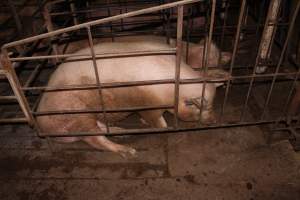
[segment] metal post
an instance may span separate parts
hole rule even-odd
[[[2,49],[2,54],[0,59],[3,69],[7,71],[6,76],[8,80],[13,91],[17,98],[17,100],[29,124],[29,125],[33,126],[34,124],[34,119],[30,111],[30,108],[25,96],[22,90],[21,89],[21,85],[16,74],[11,62],[10,62],[8,54],[6,50],[4,49]]]
[[[266,21],[266,26],[267,26],[264,30],[262,37],[262,47],[259,57],[260,55],[260,60],[264,62],[266,60],[270,58],[270,55],[272,47],[273,41],[276,31],[277,21],[279,10],[280,10],[281,0],[272,0],[270,3],[269,7],[268,14]],[[258,66],[256,69],[256,73],[263,73],[266,71],[267,67],[268,66]]]

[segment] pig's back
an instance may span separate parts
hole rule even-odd
[[[112,82],[138,81],[149,80],[154,80],[174,78],[175,70],[175,55],[153,55],[151,56],[147,56],[127,57],[119,58],[101,59],[97,60],[97,64],[101,82],[105,83]],[[90,82],[95,83],[95,77],[93,65],[91,60],[87,61],[68,62],[61,64],[51,77],[48,86],[59,85],[68,85],[86,83]],[[170,48],[168,45],[160,42],[147,41],[141,42],[125,42],[105,43],[101,43],[94,46],[95,53],[98,54],[111,53],[145,51],[166,50]],[[195,72],[184,63],[182,63],[181,70],[181,74],[182,78],[194,78],[197,76]],[[78,54],[90,54],[90,48],[86,48],[74,53]]]

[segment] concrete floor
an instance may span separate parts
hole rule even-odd
[[[49,150],[49,143],[34,136],[34,132],[26,126],[2,126],[0,133],[0,178],[0,200],[18,199],[23,200],[28,199],[59,200],[68,199],[72,200],[83,199],[173,199],[221,199],[276,200],[295,200],[300,199],[300,155],[294,152],[287,141],[278,142],[269,146],[265,142],[261,130],[256,127],[230,128],[182,134],[152,135],[121,138],[117,138],[118,142],[136,147],[139,153],[137,158],[128,160],[124,159],[113,153],[96,151],[81,142],[70,144],[51,143],[53,152]]]

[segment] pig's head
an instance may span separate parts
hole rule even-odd
[[[204,96],[203,100],[201,100],[203,84],[192,84],[190,85],[182,85],[180,91],[179,101],[178,108],[178,117],[183,121],[196,121],[201,120],[202,123],[209,124],[214,122],[215,120],[212,105],[213,107],[213,101],[215,94],[216,87],[212,84],[206,84],[206,87]],[[202,108],[201,117],[200,114],[201,103],[202,105],[203,103]]]
[[[221,52],[217,46],[214,42],[212,42],[210,47],[210,51],[207,63],[207,67],[219,67],[219,65],[224,65],[228,63],[231,59],[232,55],[230,52]],[[190,46],[188,56],[188,60],[187,64],[194,68],[203,68],[203,61],[204,57],[203,57],[205,41],[201,40],[198,44],[192,45]],[[220,59],[220,64],[219,62]]]

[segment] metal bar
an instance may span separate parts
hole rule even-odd
[[[158,106],[148,106],[130,107],[124,108],[106,109],[91,109],[73,110],[67,110],[49,111],[45,111],[33,112],[31,113],[35,116],[56,115],[78,114],[82,114],[99,113],[115,113],[128,112],[143,111],[154,110],[171,109],[175,106],[172,105],[162,105]]]
[[[16,123],[26,123],[28,122],[27,118],[23,117],[25,118],[3,118],[1,119],[0,117],[0,124]]]
[[[240,39],[240,35],[243,22],[244,15],[245,11],[246,4],[246,0],[243,0],[241,5],[239,17],[238,22],[235,39],[234,45],[231,62],[230,65],[229,74],[232,75],[234,65],[237,52]],[[220,116],[220,120],[222,123],[223,117],[225,110],[226,103],[228,99],[228,95],[230,86],[230,79],[228,79],[226,86],[224,101],[223,102]]]
[[[2,50],[2,54],[0,60],[2,66],[7,72],[6,76],[14,93],[16,96],[20,106],[29,124],[32,125],[34,124],[34,119],[31,113],[30,112],[30,108],[25,96],[22,90],[21,91],[21,86],[17,76],[11,62],[9,61],[9,57],[6,50]]]
[[[15,96],[0,96],[0,101],[1,101],[5,100],[3,101],[10,100],[15,100],[13,101],[17,100],[17,97]]]
[[[43,11],[43,16],[45,21],[46,27],[48,32],[51,33],[53,31],[54,31],[53,25],[51,17],[49,13],[49,8],[48,8],[50,4],[46,4]],[[53,51],[55,55],[58,55],[59,53],[58,47],[57,44],[53,44],[52,41],[54,40],[53,37],[54,36],[56,35],[49,35],[50,40]],[[54,59],[54,63],[60,62],[58,61],[60,60],[56,57]],[[46,37],[44,38],[40,38],[43,39],[48,38]],[[48,33],[43,33],[46,34]],[[37,37],[36,35],[35,37]],[[36,40],[38,40],[37,38]]]
[[[161,80],[139,81],[124,82],[102,83],[102,85],[101,85],[103,89],[114,88],[122,87],[143,86],[147,85],[166,84],[173,84],[175,83],[174,79],[163,79]],[[89,85],[76,85],[57,87],[42,86],[30,87],[22,87],[22,90],[26,91],[33,90],[41,90],[45,92],[71,91],[74,90],[86,90],[97,89],[97,85],[93,85],[91,84]],[[217,77],[202,77],[204,78],[188,79],[180,79],[179,83],[182,84],[193,84],[202,83],[205,81],[208,83],[215,83],[224,82],[228,80],[223,78]],[[255,75],[233,76],[229,78],[231,81],[236,80],[242,79],[242,80],[246,79],[250,79],[256,77],[264,78],[271,77],[272,77],[276,74],[258,74],[260,75]],[[292,73],[279,73],[276,75],[281,76],[288,76],[295,75],[298,73],[296,72]],[[247,83],[246,81],[245,84]]]
[[[211,44],[212,40],[213,29],[215,18],[216,0],[212,0],[212,8],[210,16],[210,20],[209,33],[208,38],[205,38],[209,40],[205,42],[204,55],[204,73],[204,77],[207,73],[208,69],[208,65],[207,65],[209,57]],[[201,122],[202,116],[201,117],[203,110],[204,100],[207,81],[205,80],[203,83],[202,93],[201,96],[201,100],[200,115],[199,122]]]
[[[7,2],[12,12],[12,14],[16,24],[17,30],[19,34],[19,35],[23,35],[22,32],[23,34],[23,29],[22,24],[16,9],[13,2],[11,1],[13,0],[7,0]]]
[[[72,14],[74,26],[75,25],[79,24],[78,23],[77,15],[76,12],[76,8],[74,2],[75,1],[69,1],[70,5],[71,14]]]
[[[180,90],[179,92],[180,83],[179,85],[180,75],[180,69],[182,50],[182,38],[183,20],[183,6],[178,6],[177,15],[177,30],[176,49],[176,54],[175,73],[175,77],[174,104],[174,116],[175,128],[179,127],[178,126],[178,118],[179,94]]]
[[[109,136],[130,135],[135,135],[156,134],[160,134],[181,133],[185,133],[189,132],[200,133],[205,133],[198,130],[202,130],[214,129],[223,128],[235,127],[248,126],[254,126],[274,123],[278,122],[275,120],[268,120],[270,121],[250,122],[236,123],[226,124],[222,124],[206,126],[189,127],[189,128],[180,127],[176,129],[172,128],[151,128],[131,129],[127,129],[118,131],[118,130],[109,133],[101,132],[77,132],[65,134],[63,133],[41,133],[41,137],[64,137],[69,136],[67,137],[80,136],[103,136],[101,135]],[[196,131],[198,132],[193,132]]]
[[[295,23],[299,11],[300,5],[300,1],[299,1],[296,7],[291,20],[290,27],[289,27],[286,39],[281,53],[280,56],[275,72],[275,74],[273,77],[273,78],[270,89],[268,93],[266,101],[264,107],[261,117],[262,120],[266,111],[266,107],[268,106],[270,99],[274,86],[277,76],[277,74],[284,58],[286,50],[287,50],[288,43],[291,37],[292,33]]]
[[[270,23],[277,21],[277,17],[280,9],[281,0],[272,0],[270,3],[268,11],[268,15],[266,21],[268,23],[267,26],[264,30],[262,37],[262,48],[259,55],[261,60],[264,60],[269,58],[273,42],[272,41],[274,36],[276,32],[276,25],[270,25],[269,22],[272,22]],[[259,66],[256,71],[258,73],[262,73],[268,68],[265,66]]]
[[[107,118],[105,105],[102,90],[100,78],[100,75],[98,71],[98,67],[96,59],[94,47],[93,40],[90,27],[88,25],[86,28],[88,33],[88,37],[89,43],[90,48],[93,60],[93,65],[96,81],[97,87],[99,94],[99,99],[101,103],[101,105],[103,112],[104,117],[104,121],[106,125],[107,132],[109,133],[110,131],[108,122]]]
[[[95,53],[96,59],[106,59],[123,57],[136,56],[144,56],[163,55],[175,55],[176,52],[176,48],[168,48],[170,49],[164,49],[152,51],[136,51],[120,53],[106,53],[96,54]],[[92,58],[91,54],[59,54],[61,55],[56,55],[38,56],[24,57],[10,58],[10,61],[16,62],[28,60],[38,60],[43,59],[62,58],[66,58],[75,57],[79,59],[89,59],[91,60]]]
[[[184,5],[196,2],[205,1],[203,0],[183,0],[177,2],[169,3],[164,5],[156,6],[131,12],[106,18],[80,24],[65,28],[57,30],[47,33],[36,36],[31,37],[21,40],[9,43],[6,44],[2,46],[2,48],[6,48],[13,47],[19,45],[37,40],[42,39],[61,34],[67,32],[69,32],[88,27],[88,26],[92,26],[105,23],[122,19],[148,13],[155,12],[161,10],[170,8],[182,5]]]

